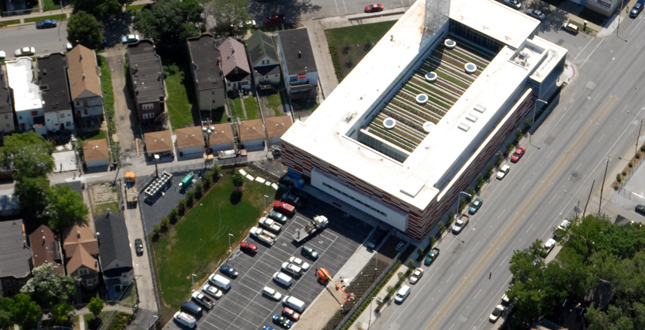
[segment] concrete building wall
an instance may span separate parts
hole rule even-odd
[[[199,91],[197,94],[199,105],[199,109],[203,111],[208,111],[216,109],[225,106],[225,92],[226,92],[224,88],[218,88],[216,89],[207,90]]]
[[[83,98],[79,97],[73,101],[73,104],[76,117],[81,117],[81,118],[93,116],[103,116],[102,97],[98,96],[97,96]]]
[[[45,125],[48,131],[56,132],[60,130],[62,125],[67,130],[74,130],[74,121],[72,115],[72,110],[62,110],[55,112],[45,113]]]
[[[103,167],[107,167],[109,163],[109,159],[105,158],[107,159],[100,159],[88,161],[86,161],[86,165],[88,168]]]

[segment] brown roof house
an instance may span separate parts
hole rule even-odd
[[[210,125],[211,131],[209,138],[209,144],[211,149],[213,153],[224,150],[230,150],[234,148],[235,140],[234,134],[230,123],[221,123],[221,124]]]
[[[183,128],[175,130],[177,152],[179,153],[179,157],[188,158],[193,158],[202,157],[204,153],[205,141],[204,134],[207,134],[202,131],[202,127],[198,126]]]
[[[227,92],[236,92],[242,90],[246,90],[247,91],[251,89],[251,73],[244,45],[230,36],[219,45],[219,49],[221,57],[221,65],[222,73],[225,79]]]
[[[0,296],[7,297],[11,297],[18,293],[20,289],[31,277],[31,271],[33,267],[31,257],[31,251],[26,242],[24,225],[22,220],[13,220],[9,221],[4,221],[0,222]]]
[[[45,264],[51,264],[57,267],[52,271],[56,274],[65,275],[65,270],[64,266],[60,241],[49,227],[45,225],[40,225],[36,230],[29,235],[29,239],[32,252],[32,260],[34,268],[39,267]]]
[[[134,97],[139,119],[143,124],[154,125],[152,124],[161,125],[165,122],[165,91],[164,87],[162,63],[160,57],[156,54],[154,43],[149,40],[142,40],[136,43],[128,45],[129,72],[134,92]]]
[[[75,116],[78,125],[80,129],[94,130],[99,128],[103,119],[102,92],[102,88],[100,76],[100,72],[95,51],[79,44],[66,54],[67,64],[67,75],[69,83],[70,95]]]
[[[243,121],[238,124],[238,134],[240,142],[244,149],[248,151],[256,151],[264,149],[265,141],[265,133],[263,124],[261,119],[255,119],[251,120]]]
[[[100,271],[98,256],[99,254],[99,247],[98,242],[87,222],[77,223],[64,231],[63,247],[65,254],[65,263],[68,276],[76,277],[81,279],[80,284],[82,288],[90,290],[96,288],[99,283],[98,278]]]
[[[281,136],[291,127],[292,123],[290,116],[279,116],[277,117],[269,117],[265,118],[265,126],[267,131],[268,139],[270,145],[274,145],[281,146]]]
[[[83,146],[83,154],[85,162],[87,168],[106,170],[109,163],[110,151],[108,145],[107,139],[96,140],[86,141]]]
[[[173,145],[171,133],[168,129],[164,131],[160,131],[147,133],[144,134],[144,139],[146,154],[146,156],[151,158],[157,153],[160,157],[167,156],[173,157]]]
[[[209,34],[204,34],[199,37],[189,39],[187,41],[191,62],[191,71],[199,107],[203,111],[211,111],[218,108],[224,107],[226,90],[220,66],[221,62],[220,52],[215,43],[213,36]]]

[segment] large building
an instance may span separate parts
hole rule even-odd
[[[422,1],[418,0],[305,122],[297,121],[282,138],[283,160],[292,179],[309,184],[396,228],[410,237],[420,241],[456,202],[460,191],[465,190],[528,114],[542,111],[546,102],[552,105],[557,103],[558,93],[557,79],[564,69],[566,50],[535,35],[540,22],[502,4],[491,0]]]
[[[48,132],[44,124],[43,100],[40,89],[35,78],[32,59],[28,57],[21,57],[16,60],[5,62],[7,74],[8,85],[13,91],[13,96],[15,115],[17,118],[18,132],[25,132],[34,129],[36,133],[45,135]]]

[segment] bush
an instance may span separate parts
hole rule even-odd
[[[472,196],[474,196],[475,195],[477,191],[474,187],[471,187],[467,189],[467,193],[471,195]],[[473,198],[468,198],[471,199]]]
[[[162,217],[161,222],[161,231],[164,232],[164,233],[168,231],[169,227],[169,219],[166,217]]]
[[[168,217],[170,224],[174,225],[177,222],[178,218],[178,212],[177,208],[172,208],[170,212],[168,216]]]
[[[640,154],[638,153],[636,153],[635,156],[636,159],[640,159]]]
[[[196,200],[200,200],[202,198],[203,194],[203,183],[201,182],[197,182],[195,186],[194,192],[195,198]]]
[[[496,164],[499,165],[503,162],[505,158],[502,152],[500,151],[499,151],[495,154],[497,161],[496,159]]]
[[[481,175],[483,174],[478,174],[477,179],[477,181],[478,185],[477,183],[478,188],[481,188],[485,182],[485,180],[483,176]]]
[[[448,221],[452,221],[450,220],[454,219],[454,213],[451,211],[449,211],[448,214]]]
[[[195,198],[195,192],[192,190],[191,190],[186,193],[186,204],[188,208],[192,208],[194,204]]]
[[[505,145],[507,152],[508,153],[513,150],[513,144],[509,141],[507,141]]]
[[[525,130],[528,131],[530,129],[531,125],[532,125],[531,120],[530,118],[526,118],[524,121]]]
[[[185,214],[186,208],[186,200],[184,199],[182,199],[178,201],[177,209],[178,213],[179,216],[183,216]]]
[[[208,190],[210,187],[212,183],[212,172],[209,171],[209,172],[204,173],[203,180],[202,179],[204,190]]]
[[[645,152],[645,144],[641,146],[640,149],[641,152]]]
[[[439,226],[439,231],[443,234],[445,232],[446,228],[444,224],[443,223],[439,223],[438,228]]]
[[[626,176],[627,174],[627,173],[624,169],[622,172],[622,176]]]
[[[616,180],[619,184],[622,180],[622,178],[620,173],[616,175]]]
[[[219,165],[218,164],[214,165],[214,166],[212,170],[212,174],[211,178],[213,182],[217,182],[219,179],[219,174],[221,173],[221,169]]]
[[[518,140],[522,138],[521,137],[523,134],[522,130],[518,128],[517,130],[516,128],[515,134]]]
[[[633,162],[630,161],[628,164],[628,165],[631,169],[633,166]]]
[[[488,163],[485,168],[486,175],[488,178],[491,174],[493,170],[494,166],[494,164],[492,163]]]

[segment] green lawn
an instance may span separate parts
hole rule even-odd
[[[0,27],[5,26],[13,25],[18,24],[20,24],[20,20],[18,19],[16,20],[9,20],[0,22]]]
[[[101,72],[101,83],[103,92],[104,110],[108,126],[108,132],[113,133],[115,132],[114,117],[114,97],[113,90],[111,82],[111,72],[109,67],[107,61],[104,56],[97,56]]]
[[[233,99],[228,99],[233,101],[233,105],[231,107],[230,103],[229,105],[233,119],[231,120],[236,120],[236,118],[240,118],[241,120],[245,120],[243,111],[241,101],[238,97]]]
[[[283,105],[281,100],[280,93],[276,93],[267,96],[268,101],[268,105],[274,112],[275,116],[280,116],[285,114],[278,108]]]
[[[59,21],[62,20],[66,19],[66,14],[55,14],[57,15],[43,16],[37,17],[25,18],[24,21],[25,23],[32,22],[36,22],[47,19],[55,19]]]
[[[43,6],[43,10],[45,11],[60,10],[61,8],[61,0],[42,0]]]
[[[339,81],[341,81],[360,61],[371,49],[387,32],[397,21],[387,21],[378,23],[358,25],[347,27],[325,30],[325,34],[328,42],[329,48]]]
[[[247,120],[258,119],[259,117],[259,111],[255,97],[251,96],[248,97],[244,99],[244,103],[246,111],[247,116]]]
[[[234,189],[230,173],[226,174],[201,201],[188,213],[186,217],[170,229],[169,233],[162,235],[158,242],[152,245],[155,268],[159,280],[162,303],[173,310],[177,310],[182,302],[189,296],[191,288],[191,274],[196,274],[195,283],[202,283],[226,257],[228,246],[228,233],[234,234],[232,245],[235,246],[246,237],[250,228],[257,223],[263,209],[263,195],[274,196],[277,192],[272,188],[256,182],[244,181],[244,190],[241,200],[236,204],[231,204],[231,196]]]
[[[165,80],[168,95],[168,99],[166,103],[168,110],[172,127],[175,129],[193,126],[192,105],[189,101],[188,95],[186,90],[184,78],[184,72],[181,68],[174,64],[168,66],[164,66]]]

